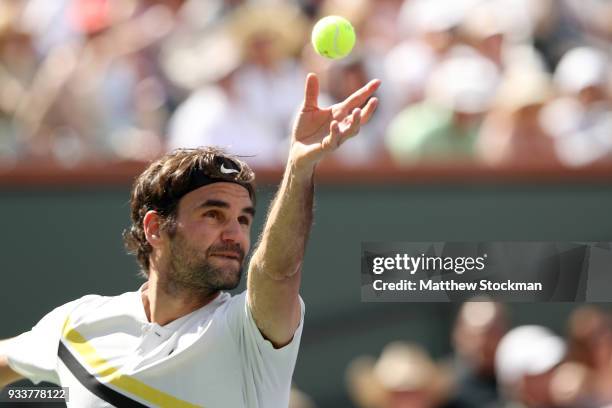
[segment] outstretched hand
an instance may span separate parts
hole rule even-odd
[[[319,84],[317,75],[310,73],[306,79],[304,102],[294,126],[290,159],[297,165],[307,167],[314,167],[325,155],[334,151],[345,141],[357,134],[361,126],[369,121],[378,103],[377,98],[371,97],[378,88],[381,82],[377,79],[373,80],[355,92],[343,101],[326,108],[318,107]],[[362,109],[360,108],[367,100],[367,104]]]

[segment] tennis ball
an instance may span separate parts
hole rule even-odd
[[[350,22],[345,18],[338,16],[327,16],[318,21],[315,25],[312,32],[312,43],[315,50],[319,55],[332,59],[342,58],[348,55],[351,51],[355,43],[356,37],[354,29]]]

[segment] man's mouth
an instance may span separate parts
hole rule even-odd
[[[232,252],[224,252],[222,253],[215,253],[210,255],[213,256],[222,258],[234,260],[238,262],[241,262],[241,258],[240,254]]]

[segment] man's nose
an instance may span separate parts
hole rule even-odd
[[[240,241],[242,234],[242,229],[240,224],[237,219],[233,221],[228,222],[221,234],[221,239],[224,241],[231,241],[236,242]]]

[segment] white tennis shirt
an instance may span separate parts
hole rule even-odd
[[[233,297],[223,292],[209,304],[164,326],[148,322],[141,297],[140,291],[126,293],[115,297],[88,295],[54,309],[29,331],[10,341],[7,352],[8,362],[12,369],[34,382],[46,381],[70,388],[68,407],[140,407],[144,406],[226,408],[287,408],[290,388],[303,326],[304,304],[300,297],[301,321],[290,344],[276,350],[262,335],[255,324],[246,301],[246,291]]]

